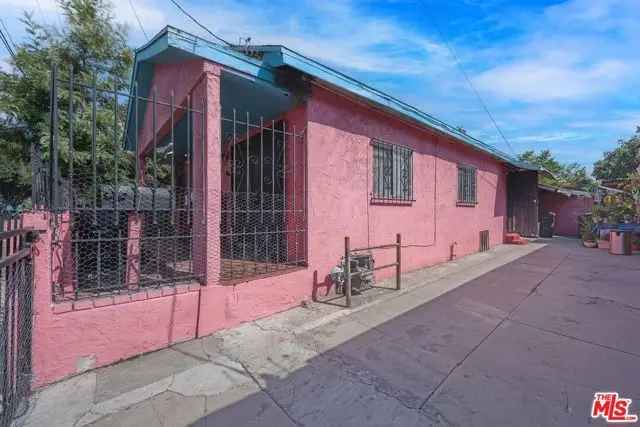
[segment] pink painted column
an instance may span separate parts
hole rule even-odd
[[[32,267],[33,281],[32,314],[32,368],[33,374],[32,387],[38,387],[44,382],[41,377],[46,369],[48,353],[47,348],[47,329],[52,299],[52,268],[56,268],[52,263],[52,229],[50,224],[51,216],[43,211],[23,213],[23,225],[42,231],[39,235],[37,240],[32,244],[33,256]]]
[[[142,215],[132,212],[128,216],[127,258],[126,279],[127,286],[133,287],[139,283],[140,275],[140,240],[142,232]]]
[[[193,252],[194,272],[203,276],[206,286],[201,288],[200,309],[200,318],[197,334],[201,336],[209,334],[215,330],[215,318],[219,309],[215,307],[216,295],[214,288],[219,287],[220,277],[220,227],[221,205],[221,130],[220,79],[221,69],[218,65],[206,63],[203,77],[192,93],[195,109],[202,112],[194,114],[193,127],[194,142],[193,147],[193,172],[194,200],[193,225],[194,229]]]

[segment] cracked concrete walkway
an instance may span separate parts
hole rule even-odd
[[[357,306],[349,311],[321,303],[296,309],[84,374],[50,386],[34,396],[29,412],[18,425],[94,426],[187,425],[205,426],[462,425],[563,425],[582,425],[588,423],[588,408],[594,391],[616,390],[626,397],[640,398],[640,385],[634,380],[640,373],[640,343],[633,339],[640,324],[640,256],[616,257],[579,247],[576,241],[556,239],[549,245],[503,246],[450,263],[405,275],[403,292],[376,290],[356,298]]]

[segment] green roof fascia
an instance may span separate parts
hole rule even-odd
[[[519,161],[511,156],[491,146],[464,133],[442,121],[410,105],[331,68],[291,50],[283,46],[271,45],[267,46],[256,46],[257,50],[264,52],[263,62],[272,67],[289,66],[335,86],[347,92],[355,94],[369,101],[383,106],[418,123],[440,131],[472,147],[519,168],[529,170],[538,170],[535,166]]]
[[[520,161],[505,153],[408,104],[351,77],[280,45],[251,46],[263,54],[262,60],[250,57],[233,48],[217,44],[171,26],[167,26],[147,44],[136,50],[133,80],[137,75],[140,62],[149,60],[170,49],[170,56],[177,55],[180,51],[212,61],[272,84],[276,84],[275,71],[278,67],[288,66],[334,86],[348,93],[354,94],[368,101],[386,108],[395,113],[420,124],[439,131],[454,138],[459,141],[517,168],[527,170],[541,170],[537,166]]]
[[[249,57],[238,51],[229,47],[219,45],[173,27],[166,27],[168,35],[168,42],[169,46],[185,51],[192,54],[220,64],[271,84],[275,84],[275,74],[273,69],[267,66],[261,61],[257,59]]]

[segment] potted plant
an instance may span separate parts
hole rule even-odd
[[[632,237],[632,251],[635,252],[640,252],[640,234],[634,234]]]
[[[580,234],[583,245],[588,248],[596,248],[597,246],[596,236],[593,230],[595,225],[593,219],[591,215],[585,215],[579,218],[580,226]]]

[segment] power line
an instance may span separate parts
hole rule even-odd
[[[15,62],[16,58],[16,57],[15,53],[12,48],[2,29],[0,29],[0,39],[8,52]]]
[[[10,55],[15,61],[16,57],[15,53],[12,48],[12,47],[4,33],[4,32],[0,27],[0,38],[3,44]]]
[[[211,35],[213,37],[219,41],[227,45],[228,46],[233,46],[233,45],[215,34],[202,24],[194,17],[181,6],[177,1],[178,0],[170,0],[178,9],[186,15],[195,23],[201,28]]]
[[[142,24],[135,7],[132,0],[129,0],[129,3],[132,10],[139,26],[147,41],[149,41],[149,38]]]
[[[3,19],[0,18],[0,23],[2,26],[7,37],[13,48],[13,49],[17,50],[17,46],[16,44],[11,37],[10,33]]]
[[[511,144],[504,134],[481,96],[473,84],[467,73],[462,66],[456,53],[452,46],[448,42],[435,19],[431,20],[445,45],[451,54],[457,67],[463,76],[469,86],[493,124],[497,131],[514,156],[516,154]]]
[[[11,45],[13,42],[9,36],[8,38],[8,30],[6,36],[5,33],[0,27],[0,40],[12,58],[14,63],[14,66],[22,73],[23,77],[25,74],[24,70],[18,65],[16,55]],[[8,41],[11,40],[11,43]]]

